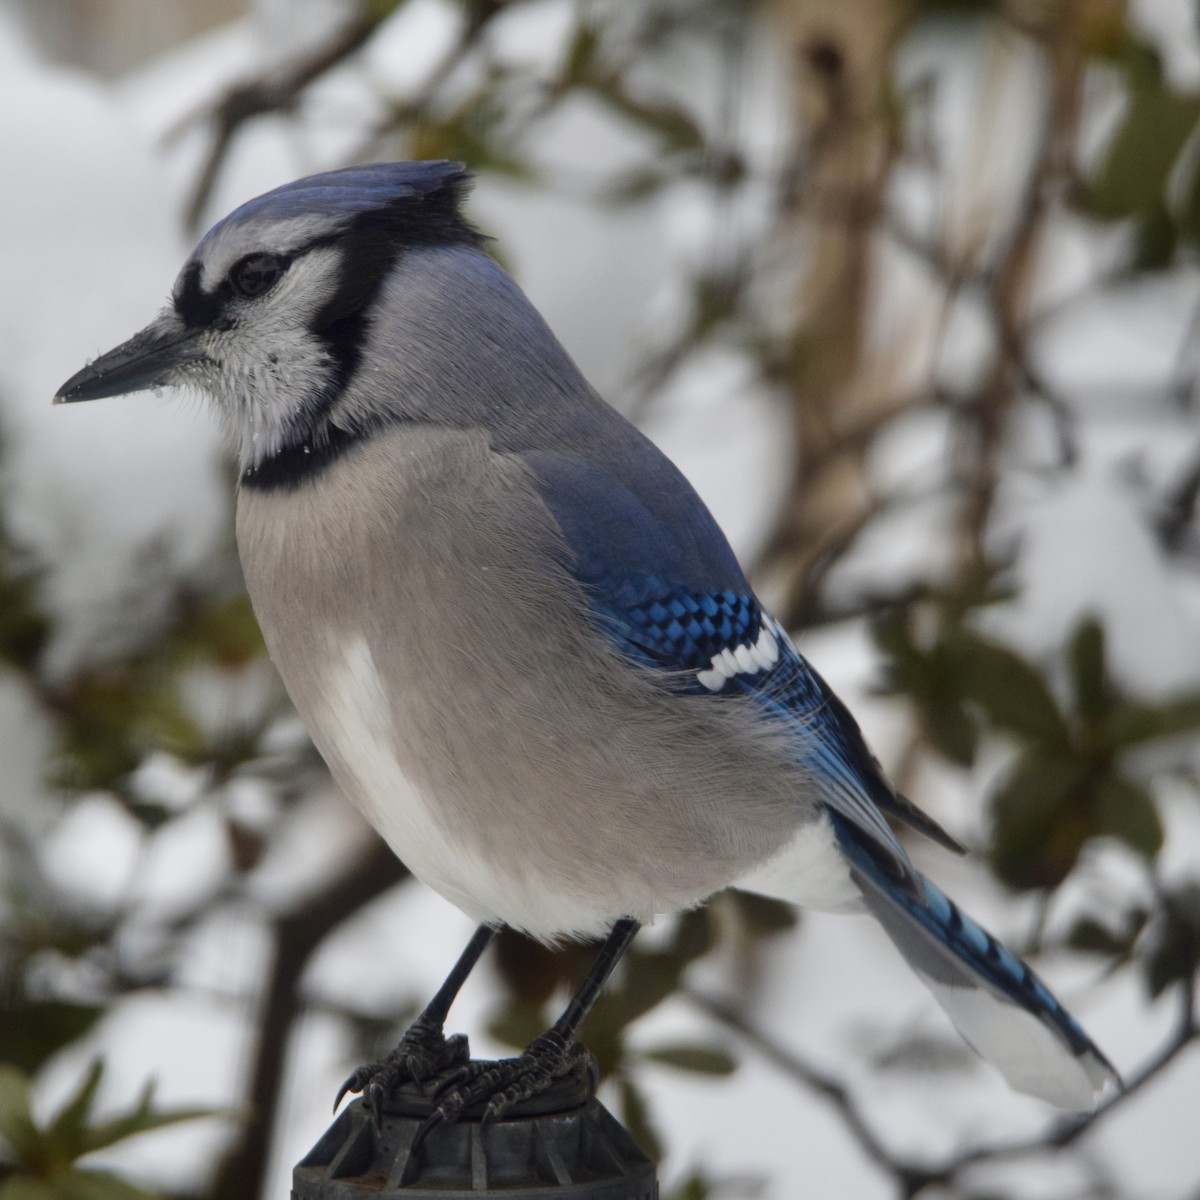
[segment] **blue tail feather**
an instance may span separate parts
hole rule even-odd
[[[875,845],[855,826],[833,812],[834,831],[868,907],[974,1048],[994,1062],[1014,1085],[1066,1108],[1090,1108],[1099,1089],[1109,1080],[1120,1082],[1113,1067],[1033,970],[917,872],[899,870],[890,851]]]

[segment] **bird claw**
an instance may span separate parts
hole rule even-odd
[[[418,1147],[428,1133],[439,1124],[454,1124],[468,1107],[487,1101],[481,1119],[484,1126],[500,1119],[515,1105],[541,1093],[582,1064],[586,1064],[594,1082],[595,1076],[594,1061],[585,1047],[574,1041],[568,1042],[552,1030],[534,1040],[520,1056],[496,1061],[468,1062],[439,1080],[434,1096],[436,1106],[416,1132],[413,1147]]]
[[[377,1081],[372,1081],[368,1086],[364,1094],[364,1099],[371,1112],[373,1124],[377,1133],[382,1133],[383,1125],[383,1107],[386,1094],[385,1088]]]
[[[382,1129],[383,1109],[385,1098],[400,1085],[407,1082],[415,1083],[422,1093],[426,1095],[428,1082],[449,1071],[456,1075],[456,1069],[469,1061],[470,1054],[468,1040],[464,1035],[457,1034],[447,1038],[440,1028],[418,1019],[405,1033],[399,1043],[384,1059],[360,1067],[350,1074],[340,1087],[334,1103],[335,1111],[349,1092],[361,1093],[372,1114],[377,1129]]]

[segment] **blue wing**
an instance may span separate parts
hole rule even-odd
[[[741,696],[760,707],[764,717],[795,728],[798,757],[822,785],[824,802],[893,856],[902,877],[912,870],[881,809],[905,820],[945,844],[958,847],[937,825],[898,794],[885,780],[853,717],[754,596],[727,542],[701,500],[674,467],[656,451],[627,443],[620,460],[600,463],[584,455],[561,451],[526,454],[541,495],[557,522],[572,554],[569,566],[589,596],[598,626],[632,659],[663,672],[663,686],[695,694]]]
[[[617,457],[599,461],[584,454],[542,451],[527,456],[543,499],[562,530],[570,555],[568,565],[589,595],[597,624],[629,658],[659,671],[665,688],[750,702],[768,719],[795,730],[796,753],[818,783],[839,845],[866,904],[969,1041],[996,1064],[1014,1086],[1067,1108],[1087,1108],[1116,1071],[1034,973],[913,869],[882,813],[898,816],[952,848],[962,848],[889,786],[850,714],[753,595],[721,533],[695,493],[662,456],[629,433],[615,432],[621,446]]]

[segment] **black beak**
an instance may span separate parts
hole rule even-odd
[[[177,381],[177,372],[184,366],[202,360],[205,356],[199,344],[201,329],[185,327],[169,308],[147,327],[122,344],[90,363],[63,384],[54,399],[56,404],[98,399],[146,389]]]

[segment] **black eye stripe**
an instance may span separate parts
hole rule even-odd
[[[191,263],[176,287],[173,297],[175,309],[187,327],[230,328],[232,320],[217,325],[228,303],[234,298],[253,299],[271,290],[290,266],[296,255],[279,255],[257,252],[244,257],[232,266],[227,275],[211,293],[201,287],[202,265],[198,262]]]
[[[197,328],[209,325],[220,315],[223,299],[219,293],[215,295],[205,292],[201,286],[201,265],[194,261],[189,267],[177,286],[173,298],[176,311],[186,327]]]

